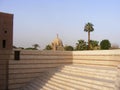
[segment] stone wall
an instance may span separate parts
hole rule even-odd
[[[24,85],[31,80],[38,76],[39,76],[40,73],[46,70],[52,69],[61,65],[70,64],[72,63],[72,54],[71,52],[55,51],[57,52],[51,51],[37,51],[24,50],[20,51],[20,60],[14,60],[14,52],[12,52],[9,62],[9,90],[13,90],[18,88]]]
[[[74,64],[78,64],[93,65],[108,66],[116,67],[116,66],[120,64],[120,50],[97,50],[99,51],[96,50],[94,51],[74,51],[73,54],[73,62]]]
[[[108,67],[109,68],[116,68],[115,72],[117,73],[116,76],[115,81],[116,85],[115,87],[116,89],[114,90],[120,90],[120,50],[101,50],[97,51],[74,51],[73,54],[73,64],[77,64],[90,66],[94,66],[95,69],[97,65],[98,66],[102,68]]]
[[[1,51],[0,49],[0,90],[7,90],[8,88],[8,62],[10,57],[11,51],[5,50],[6,51]]]
[[[117,89],[115,90],[120,90],[120,65],[118,65],[118,72],[117,76],[116,85]]]
[[[10,90],[15,90],[20,87],[25,85],[31,80],[38,76],[39,76],[40,73],[46,70],[52,69],[61,65],[70,64],[75,64],[88,65],[104,67],[114,67],[118,68],[118,73],[116,85],[117,85],[117,88],[120,88],[120,84],[119,86],[120,81],[120,77],[119,73],[120,69],[120,50],[108,50],[90,51],[75,51],[71,52],[67,51],[41,51],[33,50],[35,51],[27,50],[21,50],[20,53],[20,60],[14,60],[14,51],[10,51],[4,50],[5,51],[0,51],[0,90],[7,90],[8,87],[9,89]]]

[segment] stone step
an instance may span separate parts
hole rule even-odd
[[[71,84],[70,83],[68,84],[61,81],[50,80],[46,83],[48,84],[52,84],[60,88],[59,90],[78,90],[75,88],[73,88],[70,86],[74,84],[69,85]]]
[[[46,85],[39,89],[39,88],[37,89],[36,90],[57,90],[57,88],[55,88],[53,85],[48,85],[47,82]],[[51,87],[52,87],[52,88]],[[35,89],[34,90],[35,90]]]
[[[26,90],[58,90],[61,89],[55,86],[55,85],[51,83],[51,84],[48,83],[49,79],[51,76],[52,75],[48,75],[44,73],[44,75],[36,79],[31,81],[31,83],[27,86],[29,89]],[[26,88],[26,87],[25,87],[25,88]]]
[[[103,86],[108,87],[112,87],[110,88],[114,87],[114,83],[116,83],[114,81],[101,79],[88,77],[84,76],[70,75],[72,74],[62,73],[54,73],[56,74],[52,77],[58,76],[59,77],[66,78],[70,80],[71,80],[75,81],[73,80],[81,82],[88,83],[95,85]]]
[[[89,75],[99,76],[103,77],[102,76],[107,78],[110,79],[110,78],[113,79],[116,77],[117,73],[117,69],[102,69],[104,68],[100,69],[95,68],[97,67],[92,68],[87,66],[88,67],[83,66],[85,67],[79,66],[65,66],[65,67],[60,70],[62,71],[67,70],[68,71],[81,73],[85,73]]]
[[[67,84],[71,86],[72,84],[72,88],[76,88],[78,89],[81,88],[79,89],[89,88],[91,90],[107,90],[105,89],[113,90],[113,87],[109,86],[111,87],[99,85],[86,82],[81,81],[68,78],[57,76],[54,75],[53,78],[50,79],[53,80],[57,82],[66,83],[64,84],[69,83]]]
[[[45,90],[59,90],[59,87],[55,86],[54,84],[50,84],[48,83],[49,79],[45,79],[47,78],[50,77],[46,75],[41,78],[45,78],[42,80],[38,82],[41,82],[43,83],[41,88],[38,87],[38,89],[39,89],[42,90],[40,89]],[[38,83],[38,84],[39,84],[40,83]]]
[[[70,65],[62,66],[53,70],[52,70],[45,72],[38,77],[37,77],[34,79],[23,88],[19,90],[116,90],[115,87],[115,82],[117,73],[116,72],[116,68],[112,67],[113,68],[107,67],[94,66],[84,65],[77,65],[73,64],[75,65]]]
[[[91,77],[103,79],[110,80],[115,80],[116,79],[116,75],[111,75],[102,73],[92,72],[84,70],[80,70],[74,69],[66,68],[64,69],[63,69],[59,72],[63,72],[68,73],[74,75],[86,76]]]
[[[66,76],[67,73],[70,77],[70,74],[73,78],[76,77],[76,74],[78,78],[83,78],[84,76],[87,80],[88,81],[89,81],[93,82],[93,80],[95,85],[96,83],[96,82],[100,84],[100,85],[103,84],[101,85],[112,86],[112,84],[114,88],[113,82],[114,84],[115,82],[114,81],[116,80],[116,76],[114,75],[111,79],[111,76],[106,77],[108,76],[104,77],[106,76],[102,76],[98,74],[97,77],[95,74],[94,76],[94,71],[92,75],[81,73],[77,73],[80,71],[76,72],[73,72],[72,70],[77,70],[75,69],[71,69],[71,70],[71,72],[69,68],[69,71],[65,71],[68,69],[64,70],[66,68],[64,68],[60,71],[59,70],[59,74],[61,72],[64,72]],[[107,68],[106,70],[111,70]],[[72,66],[70,65],[69,65],[70,67]],[[74,77],[72,76],[75,75]],[[79,67],[78,65],[77,67]],[[75,67],[76,67],[76,66],[75,65]],[[84,68],[85,68],[85,67],[84,66]],[[94,69],[94,68],[93,67],[93,69]],[[57,74],[57,73],[56,72],[56,74]],[[67,75],[67,77],[68,77],[68,76]],[[87,77],[85,77],[85,76],[86,76]],[[90,80],[90,79],[91,79],[92,80]]]
[[[41,73],[39,76],[41,77],[37,77],[29,82],[26,86],[23,87],[23,90],[25,87],[25,90],[37,90],[38,86],[40,89],[44,83],[43,81],[42,83],[42,79],[47,80],[44,78],[40,78],[42,77],[46,74],[45,73]]]
[[[107,68],[99,68],[98,70],[98,67],[94,67],[82,66],[69,66],[71,65],[67,66],[69,65],[65,66],[61,69],[67,69],[65,68],[70,69],[84,71],[88,71],[98,73],[104,73],[102,74],[106,73],[104,74],[108,73],[106,74],[113,74],[111,75],[116,74],[117,74],[116,70],[117,72],[117,68],[112,69],[114,68],[105,69]]]
[[[62,85],[61,87],[61,85],[62,83],[57,82],[49,80],[45,85],[44,84],[42,88],[39,89],[42,90],[40,89],[45,90],[47,89],[45,88],[49,88],[49,90],[51,90],[51,86],[52,88],[52,90],[64,90],[66,88],[68,90],[68,89],[72,90],[76,88],[71,87],[73,88],[70,88],[71,84],[69,87],[67,86]],[[45,78],[50,76],[49,75],[45,75],[41,78]],[[33,89],[29,89],[32,90],[37,90],[36,87]],[[45,79],[41,82],[46,82]],[[42,81],[37,80],[40,82]],[[37,83],[39,84],[38,81]],[[35,84],[34,82],[33,84]],[[59,86],[59,84],[60,84],[60,85]],[[74,84],[74,86],[75,86],[75,85]],[[85,87],[84,86],[84,88],[85,88]]]
[[[62,69],[67,68],[81,70],[85,70],[83,71],[87,70],[85,71],[91,71],[101,73],[114,74],[118,73],[117,72],[116,73],[117,69],[116,67],[105,67],[99,66],[93,65],[95,66],[85,65],[78,65],[72,64],[74,65],[67,65],[63,67],[62,68]]]
[[[84,84],[90,83],[90,84],[95,86],[96,85],[97,86],[103,87],[107,88],[105,87],[110,88],[114,88],[114,84],[113,86],[114,81],[101,79],[98,78],[88,77],[83,76],[85,77],[81,77],[77,75],[72,75],[68,73],[64,73],[60,72],[58,73],[54,73],[56,74],[52,76],[54,77],[58,76],[58,79],[62,77],[64,78],[62,79],[66,78],[64,79],[68,78],[66,79],[74,81],[77,80],[78,81],[79,80],[80,84],[82,82],[86,83]],[[48,73],[48,75],[49,75],[49,74]],[[61,76],[60,77],[60,75],[61,75]],[[78,80],[78,78],[79,78],[79,79]],[[95,84],[95,85],[94,85],[94,84]]]
[[[68,86],[71,90],[75,89],[73,90],[84,90],[82,89],[87,90],[93,90],[94,89],[95,90],[95,88],[87,86],[81,85],[79,82],[77,83],[78,82],[74,83],[76,82],[69,79],[65,79],[61,78],[63,79],[57,78],[53,77],[55,78],[51,78],[51,80],[49,81],[56,82],[56,84],[61,84],[63,86]],[[97,90],[97,89],[96,88],[96,90]]]
[[[62,85],[62,88],[61,86],[61,85],[60,85],[56,82],[51,81],[50,78],[52,78],[51,75],[51,73],[47,73],[41,78],[48,78],[49,76],[49,79],[47,79],[47,83],[45,83],[45,85],[41,88],[43,89],[47,87],[53,88],[51,89],[54,90],[65,90],[63,89],[69,88],[69,87]],[[46,82],[44,79],[43,82]],[[54,75],[53,74],[53,76],[54,76]],[[67,90],[68,90],[69,89],[67,89]]]

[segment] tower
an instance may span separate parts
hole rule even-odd
[[[58,33],[57,36],[57,37],[53,40],[52,45],[53,50],[57,51],[55,50],[60,50],[60,51],[64,50],[63,44],[62,41],[58,36]]]
[[[11,14],[0,12],[0,50],[11,50],[13,46],[13,14]]]

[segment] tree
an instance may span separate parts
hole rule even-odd
[[[18,47],[18,49],[22,49],[23,51],[24,47]]]
[[[87,48],[86,42],[83,40],[78,40],[78,43],[76,43],[76,50],[86,50]]]
[[[63,48],[67,51],[73,51],[75,49],[71,46],[66,46]]]
[[[35,50],[39,49],[37,48],[40,47],[39,44],[36,44],[32,45]]]
[[[93,49],[98,49],[99,47],[98,43],[100,42],[95,40],[90,40],[90,49],[95,50]]]
[[[36,50],[36,49],[32,47],[27,47],[29,48],[25,48],[25,50]]]
[[[85,25],[84,30],[86,32],[88,32],[88,51],[90,48],[90,32],[94,31],[93,25],[94,26],[92,23],[89,22]]]
[[[102,50],[106,50],[110,48],[111,46],[111,44],[109,40],[105,39],[100,42],[100,47]]]
[[[52,46],[50,45],[46,45],[45,50],[52,50]]]

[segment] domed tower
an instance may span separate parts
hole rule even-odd
[[[52,46],[53,50],[61,50],[59,51],[64,50],[63,44],[61,39],[58,37],[58,33],[57,36],[54,40],[53,39]]]

